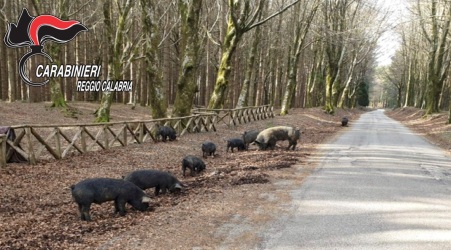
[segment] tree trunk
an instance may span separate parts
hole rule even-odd
[[[284,76],[285,73],[282,66],[283,65],[282,60],[282,58],[278,58],[276,64],[276,91],[274,100],[275,106],[280,107],[282,102],[283,88],[282,89]]]
[[[319,1],[311,2],[312,6],[310,12],[306,12],[309,10],[308,6],[309,2],[305,2],[306,5],[302,6],[304,11],[301,14],[301,6],[299,3],[296,7],[295,11],[299,14],[294,16],[299,16],[296,21],[295,28],[295,36],[293,42],[291,53],[289,54],[288,73],[287,78],[288,76],[287,86],[286,86],[280,114],[284,115],[288,114],[288,110],[291,108],[297,85],[297,75],[299,58],[303,49],[308,32],[312,21],[314,17],[319,6]]]
[[[68,111],[67,104],[61,89],[62,80],[60,79],[51,78],[49,84],[50,82],[51,103],[52,101],[51,107],[62,108],[66,112]],[[52,48],[50,50],[50,55],[54,60],[54,64],[61,65],[60,56],[61,47],[57,45],[52,44]],[[59,8],[59,13],[61,13],[61,20],[68,20],[67,12],[68,4],[68,0],[58,2]]]
[[[307,82],[306,93],[306,97],[305,106],[306,108],[310,108],[313,107],[313,94],[315,86],[316,81],[317,69],[317,65],[319,60],[318,57],[318,50],[315,50],[314,53],[310,74]]]
[[[16,72],[17,69],[16,64],[16,58],[14,55],[14,50],[12,49],[7,49],[6,51],[7,57],[6,61],[8,62],[7,65],[7,69],[8,75],[7,73],[8,94],[8,98],[10,102],[14,102],[16,99],[16,80],[14,72]],[[5,9],[6,11],[10,10],[15,13],[14,7],[13,9],[12,6],[13,1],[9,1],[5,0]],[[23,84],[22,82],[19,84]]]
[[[258,26],[255,31],[254,38],[249,54],[248,60],[246,66],[245,78],[244,80],[236,106],[236,108],[241,108],[247,106],[248,106],[249,94],[250,85],[253,71],[255,62],[255,57],[258,47],[260,39],[260,29]]]
[[[346,44],[345,46],[341,47],[341,51],[338,62],[335,66],[336,66],[334,70],[335,73],[334,80],[332,83],[332,106],[337,108],[338,104],[339,97],[342,91],[341,80],[341,75],[343,64],[344,57],[346,52]]]
[[[229,77],[231,70],[231,60],[236,49],[238,43],[242,36],[242,32],[238,32],[233,21],[230,12],[229,15],[227,28],[226,35],[223,43],[222,50],[222,54],[220,64],[218,71],[217,76],[215,83],[215,87],[209,102],[208,109],[218,109],[223,107],[225,97],[225,93],[229,83]]]
[[[429,38],[423,25],[423,30],[431,45],[429,55],[427,94],[426,95],[426,115],[439,112],[439,100],[443,83],[446,78],[451,59],[445,57],[445,51],[449,50],[449,42],[447,42],[448,34],[451,22],[451,4],[449,4],[449,9],[447,15],[445,24],[442,26],[438,24],[437,9],[437,1],[432,1],[431,5],[432,33]]]
[[[105,37],[107,41],[112,41],[107,45],[108,49],[108,54],[106,55],[108,58],[108,75],[107,80],[114,80],[114,75],[113,71],[114,67],[114,59],[118,55],[114,55],[114,46],[115,48],[114,42],[118,42],[113,40],[113,29],[111,21],[111,8],[110,1],[105,0],[103,4],[103,9],[105,29]],[[95,113],[96,117],[95,122],[110,122],[110,110],[112,102],[112,92],[103,92],[101,99],[100,106]]]
[[[61,79],[55,78],[50,78],[49,84],[50,84],[51,107],[59,108],[63,108],[63,110],[67,111],[67,104],[61,89],[61,83],[62,83]],[[61,65],[60,54],[61,49],[60,45],[51,44],[47,46],[47,50],[49,55],[53,60],[53,64]],[[68,1],[66,0],[65,1],[61,1],[57,3],[57,8],[59,13],[61,13],[61,20],[68,20],[67,11],[67,7]],[[38,0],[33,0],[33,5],[37,15],[42,14],[41,10],[41,6]]]
[[[407,85],[405,102],[404,107],[413,106],[414,102],[413,103],[414,97],[414,68],[413,66],[415,58],[410,57],[410,62],[408,68],[408,76]]]
[[[149,86],[143,85],[141,89],[143,93],[146,93],[147,87],[149,87],[149,97],[151,113],[153,119],[163,118],[167,116],[167,107],[164,94],[164,88],[161,75],[158,72],[157,64],[158,65],[157,57],[159,40],[158,29],[156,22],[157,16],[151,4],[149,4],[148,0],[141,0],[142,16],[144,37],[145,41],[144,46],[146,81],[147,79]],[[143,94],[141,102],[143,105],[146,98]]]
[[[291,65],[292,64],[297,64],[297,62],[290,62],[290,68],[288,74],[288,79],[283,98],[282,102],[280,115],[284,115],[288,114],[288,110],[291,108],[292,104],[293,96],[294,96],[297,83],[296,82],[296,70],[295,66]]]
[[[348,78],[346,81],[345,87],[344,88],[341,94],[337,107],[342,108],[344,108],[348,101],[349,92],[350,92],[351,85],[354,79],[354,70],[356,66],[357,62],[357,54],[354,54],[354,57],[349,69]]]
[[[338,81],[340,69],[339,68],[340,62],[338,62],[338,64],[335,63],[333,57],[329,56],[329,62],[326,67],[326,84],[325,82],[326,88],[325,101],[325,105],[324,109],[326,113],[331,114],[335,113],[334,112],[335,102],[334,96],[338,95],[337,94],[337,89],[339,85],[339,79]]]
[[[347,104],[349,100],[349,94],[351,86],[350,86],[353,80],[353,76],[350,76],[347,80],[344,88],[341,94],[341,96],[338,103],[337,107],[342,108],[344,108]]]
[[[123,48],[123,38],[126,24],[129,12],[135,1],[127,0],[121,8],[121,12],[118,14],[117,21],[117,27],[115,31],[111,21],[111,8],[109,0],[105,0],[103,5],[104,21],[106,31],[105,32],[107,41],[111,41],[108,46],[108,76],[107,80],[117,81],[122,73],[123,62],[122,60]],[[113,96],[111,92],[104,92],[102,97],[100,106],[96,112],[96,122],[110,122],[110,110]]]
[[[51,107],[58,108],[62,108],[62,110],[67,111],[67,104],[62,91],[61,88],[61,78],[58,78],[52,77],[49,82],[50,88],[51,103]],[[60,47],[57,45],[51,44],[53,45],[48,46],[48,49],[50,57],[53,58],[53,64],[61,65],[60,56]]]
[[[319,49],[315,49],[315,54],[313,64],[313,69],[310,76],[311,82],[310,81],[307,90],[307,107],[313,107],[323,105],[318,101],[322,98],[319,97],[324,97],[320,90],[324,83],[324,74],[325,76],[324,67],[324,61],[325,57],[324,52],[324,48],[321,44]]]
[[[7,78],[8,86],[8,98],[10,102],[14,102],[16,99],[16,80],[14,76],[13,72],[16,72],[16,64],[11,62],[15,62],[16,56],[15,58],[13,49],[8,49],[7,52],[7,61],[11,63],[7,63],[8,75],[8,80]],[[23,84],[22,81],[21,84]]]
[[[9,100],[8,97],[8,64],[12,62],[8,61],[7,52],[10,49],[5,46],[1,46],[0,49],[0,58],[1,58],[5,59],[0,63],[0,85],[1,91],[0,95],[1,97],[0,99],[5,101]],[[5,34],[6,32],[7,21],[4,11],[0,11],[0,34]],[[0,6],[5,6],[5,0],[0,0]]]
[[[325,86],[326,84],[325,92],[326,90],[325,97],[325,104],[324,109],[326,113],[333,114],[334,112],[334,108],[332,98],[332,90],[333,78],[330,66],[328,66],[326,70],[326,81]]]
[[[451,98],[449,98],[449,104],[448,111],[449,109],[448,113],[449,111],[448,124],[451,124]]]
[[[231,71],[231,59],[239,42],[244,34],[250,30],[263,24],[282,13],[300,1],[296,0],[276,12],[268,17],[261,20],[258,17],[262,10],[266,1],[252,1],[248,0],[242,1],[228,0],[228,18],[227,29],[222,48],[222,54],[215,84],[215,87],[209,102],[208,108],[213,109],[221,108],[224,103],[226,89],[228,88],[230,71]],[[251,11],[252,2],[254,2],[255,11]],[[239,12],[238,17],[236,14]]]
[[[152,84],[151,83],[149,79],[147,79],[148,75],[147,74],[147,70],[148,65],[146,62],[147,54],[146,54],[148,49],[149,51],[148,45],[148,41],[146,40],[144,44],[144,48],[145,52],[144,54],[146,58],[141,63],[141,68],[145,68],[145,72],[141,72],[140,71],[139,76],[141,80],[138,89],[136,89],[137,93],[136,93],[139,98],[139,102],[140,106],[144,107],[147,105],[150,93],[149,95],[150,90],[151,86],[148,86]],[[161,91],[164,93],[164,90]],[[143,29],[145,29],[144,26]],[[143,23],[145,26],[144,22]]]
[[[202,0],[191,0],[188,2],[181,0],[179,2],[179,7],[181,12],[182,22],[182,43],[185,46],[184,51],[183,59],[179,76],[175,101],[173,115],[177,117],[181,117],[190,115],[194,99],[195,93],[199,91],[196,80],[196,74],[198,70],[199,46],[199,40],[198,36],[199,30],[199,22],[200,12],[202,5]]]

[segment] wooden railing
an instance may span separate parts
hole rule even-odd
[[[0,134],[0,167],[2,167],[6,166],[7,161],[6,154],[6,150],[7,138],[5,134]]]
[[[41,124],[12,126],[7,135],[0,135],[0,166],[6,165],[6,161],[10,158],[14,151],[32,164],[36,164],[37,161],[48,159],[62,159],[70,155],[111,148],[120,146],[124,147],[132,143],[136,143],[140,144],[147,141],[158,142],[155,133],[158,125],[169,125],[177,131],[178,136],[182,136],[187,133],[194,133],[201,132],[216,131],[215,123],[224,122],[229,126],[241,124],[274,117],[272,106],[261,106],[259,107],[251,107],[236,109],[217,110],[203,109],[197,109],[193,111],[193,115],[185,117],[167,118],[150,120],[102,123],[78,124],[43,125]],[[15,140],[8,139],[11,133],[15,133]]]
[[[272,105],[263,105],[265,106],[248,107],[233,109],[216,109],[198,108],[192,112],[195,113],[200,113],[205,112],[218,114],[218,122],[223,122],[229,126],[237,126],[237,125],[265,119],[272,118],[274,117],[274,113]]]
[[[39,124],[11,126],[10,131],[14,131],[16,136],[14,140],[5,139],[10,135],[7,134],[4,141],[8,144],[9,149],[6,153],[6,149],[0,151],[0,159],[9,159],[14,150],[32,164],[35,164],[38,160],[51,159],[61,159],[75,153],[83,153],[120,146],[126,146],[133,143],[142,143],[148,141],[156,142],[155,133],[158,125],[170,125],[176,130],[178,135],[181,136],[188,132],[216,131],[217,114],[197,114],[187,117],[168,118],[140,121],[102,123],[82,124],[42,125]]]

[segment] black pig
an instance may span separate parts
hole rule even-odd
[[[136,209],[142,211],[148,210],[150,198],[138,187],[132,183],[120,179],[100,178],[95,178],[93,179],[87,179],[71,186],[73,200],[78,204],[81,220],[91,221],[91,217],[89,213],[91,204],[94,203],[100,204],[104,202],[114,200],[115,208],[115,213],[119,212],[122,217],[126,214],[125,207],[125,203],[128,203]]]
[[[341,121],[342,126],[347,126],[348,122],[348,118],[347,117],[343,117]]]
[[[199,158],[195,156],[189,155],[182,160],[182,168],[183,176],[185,176],[185,172],[187,168],[190,169],[190,175],[193,176],[194,174],[194,172],[199,173],[205,169],[206,167],[204,162]]]
[[[204,142],[203,144],[202,142],[202,147],[203,157],[210,156],[214,156],[216,149],[216,145],[214,143],[210,142]]]
[[[243,141],[245,145],[246,151],[249,147],[249,144],[254,142],[256,139],[260,131],[254,130],[250,131],[245,131],[243,135]]]
[[[131,182],[143,190],[155,187],[155,196],[158,196],[160,189],[164,195],[168,189],[172,193],[177,189],[182,189],[183,184],[174,176],[167,172],[156,170],[136,170],[124,177],[124,180]]]
[[[235,139],[231,139],[227,140],[227,147],[226,151],[227,153],[230,147],[232,153],[234,148],[238,148],[239,151],[245,150],[246,148],[244,143],[242,139],[238,138],[233,138]]]
[[[164,143],[168,138],[170,141],[174,141],[176,138],[176,132],[172,127],[166,126],[160,126],[157,131],[156,136],[158,138],[162,137],[161,138],[161,139]]]

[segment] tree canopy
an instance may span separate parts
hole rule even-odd
[[[57,106],[72,101],[98,101],[97,121],[107,121],[111,102],[147,106],[155,118],[190,114],[191,107],[229,108],[270,104],[282,109],[281,114],[287,114],[290,108],[320,106],[332,114],[337,107],[342,108],[371,105],[381,107],[390,103],[389,98],[394,98],[396,106],[413,106],[425,108],[430,113],[448,109],[450,105],[450,93],[449,66],[451,62],[449,36],[451,2],[443,0],[434,0],[409,2],[408,8],[410,15],[393,28],[389,20],[390,13],[376,2],[368,0],[256,1],[217,0],[209,1],[192,0],[146,1],[115,0],[111,1],[12,1],[0,0],[1,33],[6,34],[9,23],[17,23],[21,8],[27,8],[33,17],[43,14],[51,14],[63,20],[79,20],[89,31],[78,34],[70,43],[60,44],[49,41],[46,46],[52,46],[52,56],[58,64],[102,65],[101,76],[93,80],[128,80],[133,82],[132,91],[77,91],[77,82],[83,78],[52,78],[52,83],[41,87],[30,87],[20,81],[17,63],[28,48],[12,49],[3,44],[0,48],[0,54],[4,60],[0,61],[0,99],[7,101],[23,100],[29,102],[52,101]],[[377,58],[383,47],[377,45],[386,30],[396,31],[400,38],[400,47],[385,70],[378,69]],[[51,63],[43,57],[37,57],[26,66],[32,74],[38,65]]]

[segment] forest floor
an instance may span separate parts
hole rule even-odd
[[[317,147],[346,129],[340,126],[341,116],[348,116],[351,124],[364,111],[356,109],[352,110],[337,109],[335,116],[326,114],[320,108],[291,110],[288,115],[232,127],[219,123],[216,131],[185,135],[172,142],[134,144],[127,147],[87,153],[60,160],[45,161],[33,166],[26,164],[8,164],[6,168],[0,169],[0,249],[188,249],[245,248],[258,241],[257,230],[284,212],[282,204],[289,202],[291,189],[301,184],[303,180],[315,167],[318,160]],[[118,178],[136,169],[158,169],[171,172],[189,187],[178,194],[167,194],[154,197],[153,190],[145,190],[153,198],[151,211],[139,212],[127,206],[127,215],[123,217],[113,213],[113,203],[94,204],[91,208],[92,223],[80,221],[76,204],[72,201],[69,186],[87,178],[100,177]],[[66,118],[56,110],[48,108],[45,103],[0,103],[1,125],[36,124],[64,124],[90,122],[94,119],[93,112],[98,105],[94,103],[71,103],[79,112],[78,119]],[[303,132],[295,151],[286,151],[287,142],[278,143],[278,147],[273,151],[257,151],[253,145],[249,151],[235,152],[226,152],[226,139],[240,137],[243,132],[253,129],[262,129],[278,125],[298,126]],[[187,155],[203,156],[199,145],[204,141],[213,141],[218,147],[217,156],[204,159],[207,170],[195,177],[181,177],[181,159]],[[137,107],[133,111],[128,105],[114,104],[112,108],[112,121],[147,120],[150,116],[147,108]],[[390,112],[392,117],[403,118],[403,113]]]
[[[430,142],[435,145],[443,149],[449,153],[451,153],[451,124],[447,123],[449,113],[444,111],[440,113],[429,115],[425,117],[425,111],[420,109],[409,107],[404,108],[399,108],[392,110],[387,110],[385,113],[390,117],[396,120],[400,121],[405,125],[418,134],[426,138]]]

